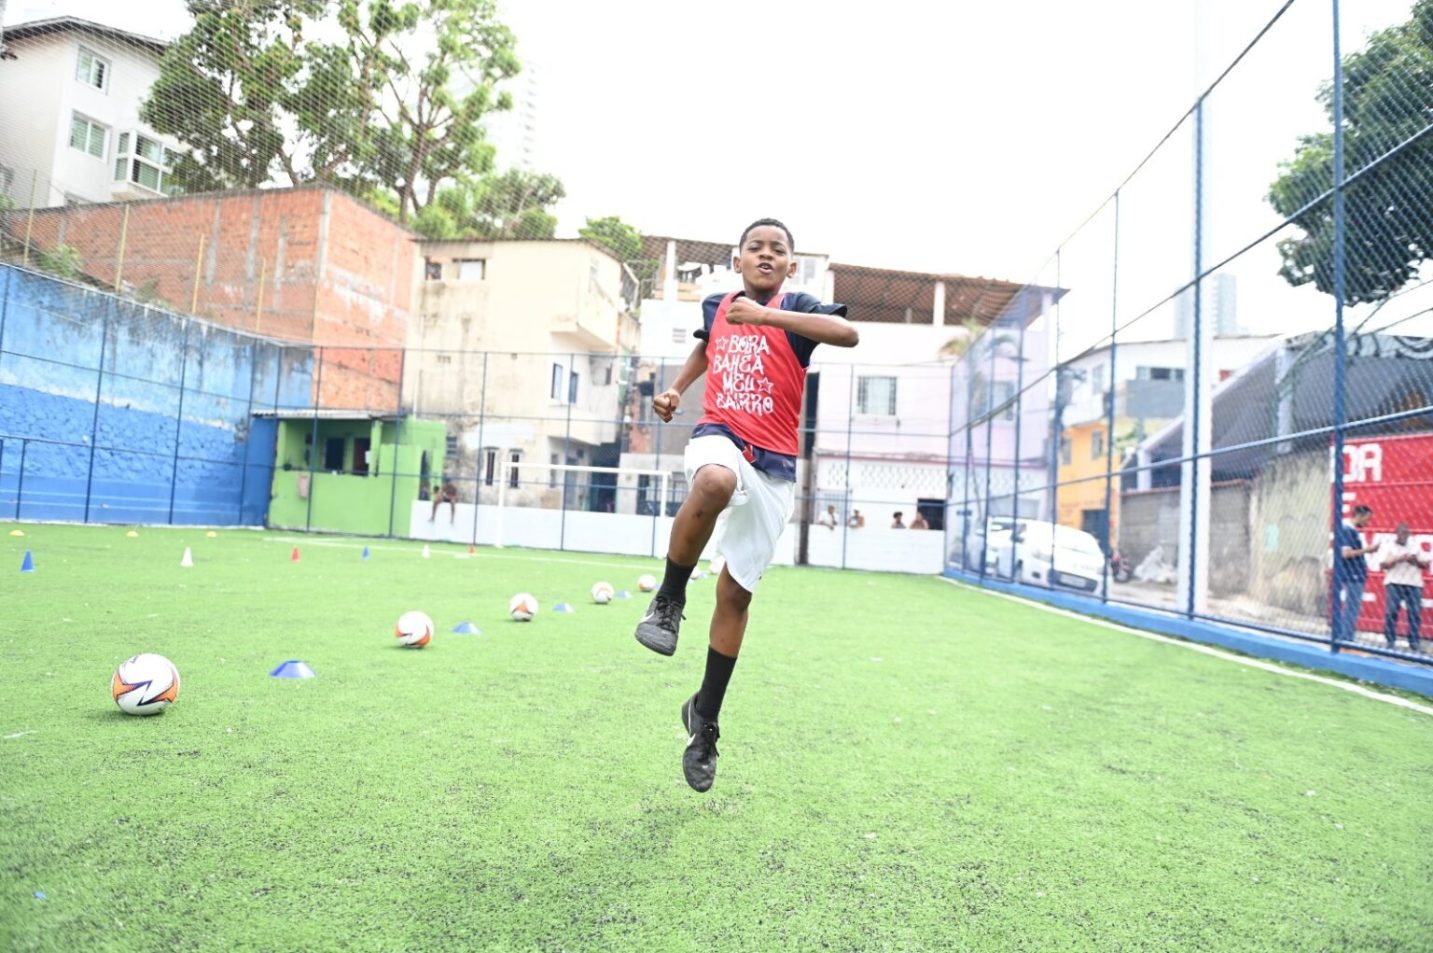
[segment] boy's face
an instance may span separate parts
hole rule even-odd
[[[797,267],[792,258],[792,253],[787,235],[783,229],[773,226],[757,226],[748,233],[733,263],[734,270],[741,275],[748,292],[755,294],[770,294],[779,289],[784,280],[794,275]]]

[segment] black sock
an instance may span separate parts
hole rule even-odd
[[[684,604],[687,586],[696,565],[681,566],[668,557],[666,561],[666,568],[658,594],[667,598]]]
[[[709,647],[704,678],[698,694],[695,707],[699,715],[706,721],[717,721],[726,690],[734,669],[737,658],[726,656]]]

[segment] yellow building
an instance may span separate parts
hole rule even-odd
[[[1103,543],[1107,525],[1110,538],[1115,538],[1119,498],[1118,475],[1110,493],[1108,518],[1106,507],[1106,472],[1108,464],[1118,470],[1121,460],[1118,448],[1110,465],[1107,420],[1100,419],[1065,427],[1061,442],[1056,509],[1059,524],[1089,532]]]

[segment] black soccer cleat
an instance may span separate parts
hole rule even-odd
[[[710,789],[714,781],[718,752],[716,744],[720,734],[717,722],[704,720],[696,708],[697,695],[695,693],[683,706],[681,712],[682,722],[688,733],[688,743],[683,755],[683,770],[686,781],[695,791],[704,792]]]
[[[644,646],[664,656],[672,656],[675,651],[681,622],[684,617],[682,613],[685,604],[669,598],[659,593],[651,603],[646,614],[637,627],[635,633],[636,640]]]

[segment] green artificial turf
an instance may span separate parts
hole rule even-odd
[[[645,597],[592,606],[586,592],[600,578],[628,590],[656,561],[566,553],[436,547],[425,561],[418,544],[356,541],[305,537],[294,565],[291,537],[255,532],[176,529],[28,526],[20,539],[0,523],[0,950],[1430,950],[1433,939],[1433,718],[1338,690],[1160,644],[922,577],[774,568],[763,583],[722,718],[721,766],[712,792],[695,794],[681,780],[679,706],[700,681],[714,581],[694,581],[678,655],[659,659],[631,639]],[[108,678],[119,661],[142,650],[168,655],[184,678],[180,701],[159,718],[125,717],[108,698]],[[391,635],[395,617],[413,607],[430,613],[439,632],[426,650],[403,650]],[[544,609],[529,625],[506,620],[507,599],[531,590]],[[315,680],[273,680],[267,671],[290,657],[310,663]],[[17,572],[27,546],[38,571]],[[482,634],[450,634],[465,619]]]

